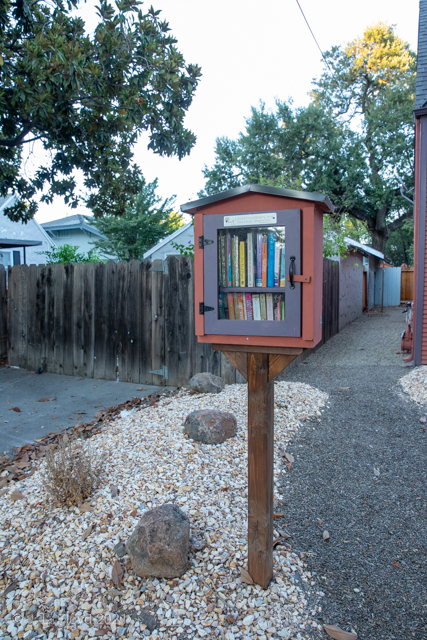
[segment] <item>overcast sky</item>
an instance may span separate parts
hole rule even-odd
[[[308,105],[312,79],[322,74],[323,66],[321,56],[304,20],[296,0],[186,0],[153,0],[143,6],[162,10],[163,16],[169,24],[187,63],[194,63],[201,66],[203,74],[191,106],[187,114],[185,124],[197,135],[197,143],[188,157],[180,161],[174,158],[160,158],[147,149],[147,137],[142,137],[135,149],[135,157],[148,181],[158,178],[159,184],[158,194],[163,197],[176,196],[177,206],[197,198],[197,192],[204,186],[202,167],[213,163],[215,139],[220,136],[236,137],[243,129],[252,105],[256,107],[261,99],[270,108],[274,108],[275,100],[293,99],[295,106]],[[348,42],[361,35],[367,26],[378,21],[396,25],[397,34],[417,50],[418,0],[360,0],[353,2],[338,0],[299,0],[322,51],[328,50],[332,46]],[[41,222],[77,213],[70,209],[59,198],[51,205],[41,205],[36,218]],[[89,0],[79,11],[90,26],[93,19],[93,0]],[[90,213],[81,207],[78,212]]]

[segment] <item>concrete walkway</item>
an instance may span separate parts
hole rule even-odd
[[[7,368],[0,368],[0,452],[9,451],[15,446],[21,446],[25,443],[44,436],[53,431],[60,431],[79,422],[88,422],[94,419],[97,412],[130,400],[134,397],[141,397],[156,392],[163,387],[67,376],[49,373],[38,374],[21,369]],[[50,399],[46,402],[40,402],[40,399]],[[13,411],[17,407],[20,411]]]
[[[387,308],[384,314],[364,315],[347,327],[298,367],[290,371],[286,379],[309,384],[329,393],[329,402],[321,418],[307,422],[287,449],[296,457],[293,469],[285,475],[284,488],[287,531],[293,534],[293,550],[303,553],[309,568],[315,575],[315,585],[307,589],[307,596],[320,624],[334,624],[348,631],[355,629],[360,640],[425,640],[427,636],[427,537],[427,432],[419,418],[427,410],[417,405],[403,393],[398,380],[410,371],[404,364],[400,349],[400,332],[406,327],[401,308]],[[325,542],[322,535],[326,529],[331,537]]]

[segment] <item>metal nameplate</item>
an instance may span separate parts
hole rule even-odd
[[[270,225],[277,224],[277,212],[272,212],[270,213],[260,213],[237,215],[228,215],[224,216],[224,227],[233,227],[250,226],[263,225],[265,224]]]

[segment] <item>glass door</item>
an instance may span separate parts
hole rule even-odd
[[[277,210],[279,211],[204,216],[204,298],[205,332],[209,334],[284,336],[297,337],[301,336],[301,284],[289,281],[293,274],[300,274],[301,253],[300,248],[300,210]]]

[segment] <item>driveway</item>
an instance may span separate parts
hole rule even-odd
[[[134,397],[143,397],[151,393],[155,393],[165,388],[155,386],[67,376],[49,373],[38,374],[21,369],[9,368],[0,368],[0,452],[9,451],[15,446],[21,446],[25,443],[44,436],[53,431],[60,431],[81,422],[88,422],[94,419],[97,412],[127,401]]]
[[[302,553],[314,579],[313,586],[306,590],[318,623],[336,625],[348,631],[354,628],[360,640],[425,640],[427,636],[427,605],[426,596],[427,574],[426,549],[427,501],[427,436],[425,426],[419,419],[426,410],[408,398],[398,381],[411,370],[405,367],[400,350],[400,333],[405,327],[402,308],[387,308],[385,313],[364,315],[347,327],[298,367],[290,371],[286,379],[310,384],[328,393],[329,399],[321,418],[309,421],[301,428],[288,450],[296,457],[294,466],[285,476],[284,487],[287,531],[293,534],[293,550]],[[329,531],[329,539],[324,540],[324,531]]]

